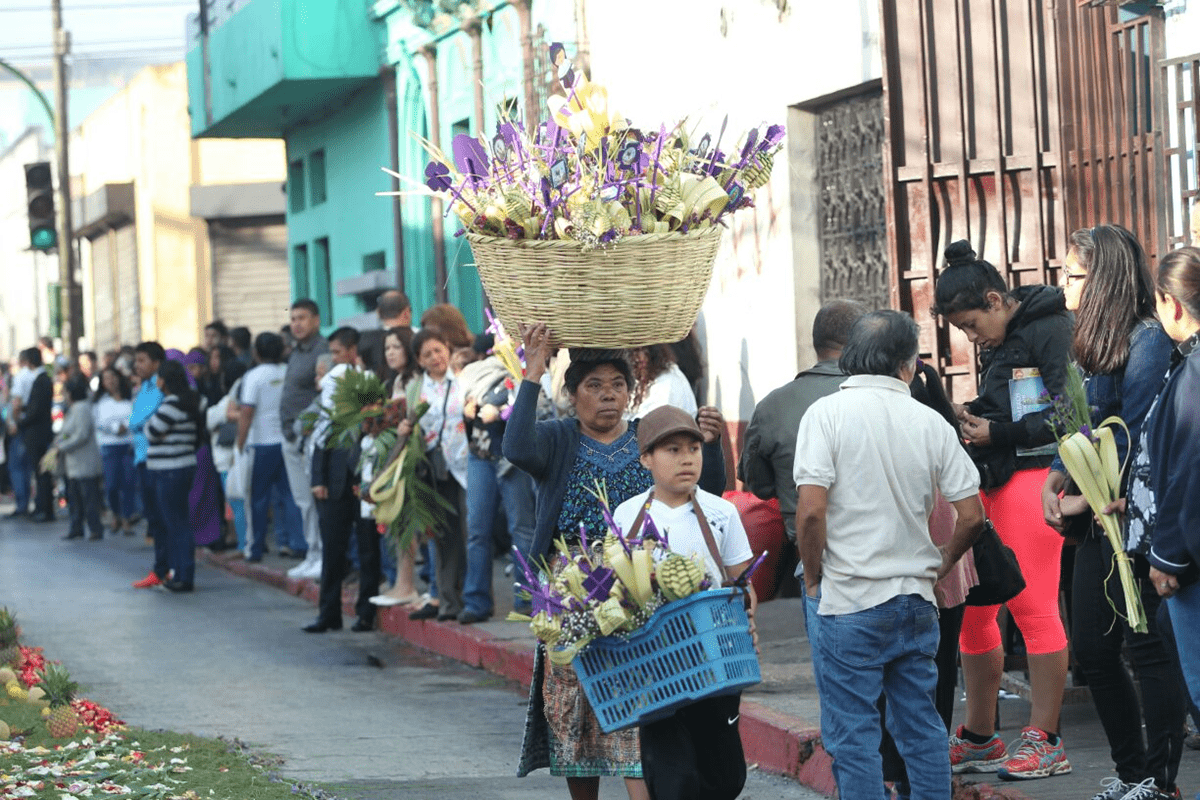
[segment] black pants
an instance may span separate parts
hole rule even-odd
[[[437,481],[437,491],[449,504],[454,511],[447,512],[445,525],[436,534],[434,541],[436,553],[438,616],[456,616],[464,609],[462,596],[466,567],[466,520],[464,491],[452,475],[445,479]]]
[[[69,535],[75,539],[83,536],[85,518],[92,537],[101,538],[103,530],[100,516],[101,502],[100,478],[67,479],[68,507],[70,524]]]
[[[1148,634],[1135,634],[1118,618],[1109,603],[1110,598],[1123,610],[1124,597],[1116,570],[1112,568],[1112,549],[1107,540],[1094,535],[1077,544],[1074,564],[1072,638],[1073,651],[1085,676],[1110,746],[1111,755],[1120,779],[1130,785],[1151,777],[1160,788],[1174,787],[1181,756],[1187,700],[1168,645],[1160,631],[1158,610],[1162,602],[1148,577],[1149,563],[1140,556],[1133,557],[1134,576],[1140,585],[1142,602],[1148,621]],[[1141,701],[1122,659],[1122,643],[1126,648],[1141,687]],[[1141,729],[1145,722],[1145,740]]]
[[[949,733],[951,728],[954,708],[958,666],[958,643],[966,604],[939,610],[939,645],[935,661],[938,677],[935,693],[935,705]],[[881,695],[878,705],[883,730],[880,748],[883,764],[884,780],[907,784],[908,778],[906,768],[893,739],[882,721],[886,718],[884,699]]]
[[[318,623],[335,626],[342,622],[342,585],[349,569],[347,554],[351,535],[356,536],[360,567],[359,590],[356,606],[357,616],[369,622],[374,620],[376,608],[368,599],[378,594],[381,568],[380,561],[379,536],[372,520],[362,520],[359,515],[360,505],[358,499],[348,487],[340,498],[316,501],[323,549],[318,610]]]
[[[684,707],[668,718],[642,726],[639,731],[643,774],[651,800],[732,800],[740,794],[746,781],[746,765],[739,732],[740,694],[705,699]]]
[[[32,444],[26,439],[26,459],[30,470],[35,476],[34,514],[54,517],[54,494],[53,489],[56,478],[54,472],[43,472],[40,468],[40,463],[49,448],[45,443],[36,443]]]

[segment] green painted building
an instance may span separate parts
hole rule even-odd
[[[453,302],[477,331],[483,327],[485,299],[467,246],[453,217],[445,218],[439,203],[416,193],[395,199],[375,193],[421,184],[427,157],[415,134],[446,145],[460,132],[492,135],[501,107],[514,115],[530,104],[541,111],[552,74],[546,49],[550,41],[574,40],[574,4],[547,0],[453,2],[449,0],[345,0],[244,0],[206,11],[212,18],[191,20],[187,61],[192,135],[198,137],[285,139],[287,156],[287,227],[292,298],[307,296],[317,301],[327,328],[346,323],[372,326],[375,297],[384,290],[401,284],[414,305],[414,318],[435,302]],[[381,168],[393,168],[410,179],[407,185],[394,181]]]

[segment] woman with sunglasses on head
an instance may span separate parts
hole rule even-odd
[[[1077,492],[1062,494],[1068,479],[1062,459],[1056,459],[1041,491],[1045,522],[1077,542],[1072,579],[1071,634],[1074,655],[1084,675],[1108,741],[1117,776],[1105,779],[1093,800],[1151,800],[1173,797],[1183,741],[1184,700],[1170,652],[1159,633],[1155,615],[1161,601],[1148,579],[1149,564],[1141,553],[1131,555],[1149,625],[1148,633],[1136,633],[1117,615],[1109,601],[1122,605],[1122,584],[1112,567],[1113,551],[1086,502]],[[1071,354],[1085,376],[1085,387],[1094,425],[1115,414],[1124,420],[1135,443],[1169,364],[1173,345],[1155,316],[1155,296],[1149,268],[1141,246],[1129,231],[1115,224],[1074,231],[1061,275],[1066,307],[1077,315]],[[1130,446],[1123,429],[1114,429],[1119,457],[1124,462]],[[1140,683],[1140,696],[1121,658],[1125,646]]]

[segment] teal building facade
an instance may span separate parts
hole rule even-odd
[[[427,157],[421,138],[446,146],[459,133],[491,135],[501,114],[541,119],[552,75],[547,50],[550,41],[575,42],[574,4],[544,0],[450,2],[446,0],[348,0],[245,0],[208,11],[214,18],[190,20],[187,59],[191,127],[193,137],[284,138],[287,156],[287,224],[292,298],[311,297],[320,305],[325,330],[341,323],[372,327],[374,303],[380,292],[400,285],[413,303],[415,321],[433,303],[450,302],[462,310],[473,330],[483,330],[485,297],[456,218],[446,216],[441,202],[411,190],[422,185]],[[410,192],[399,198],[376,194],[398,189]],[[406,176],[403,182],[388,176],[384,166]]]

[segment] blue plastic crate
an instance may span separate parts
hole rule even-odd
[[[665,718],[678,708],[704,698],[732,694],[761,681],[761,673],[750,632],[741,589],[718,589],[698,593],[663,606],[642,629],[628,636],[612,636],[594,640],[572,663],[602,729],[607,733]]]

